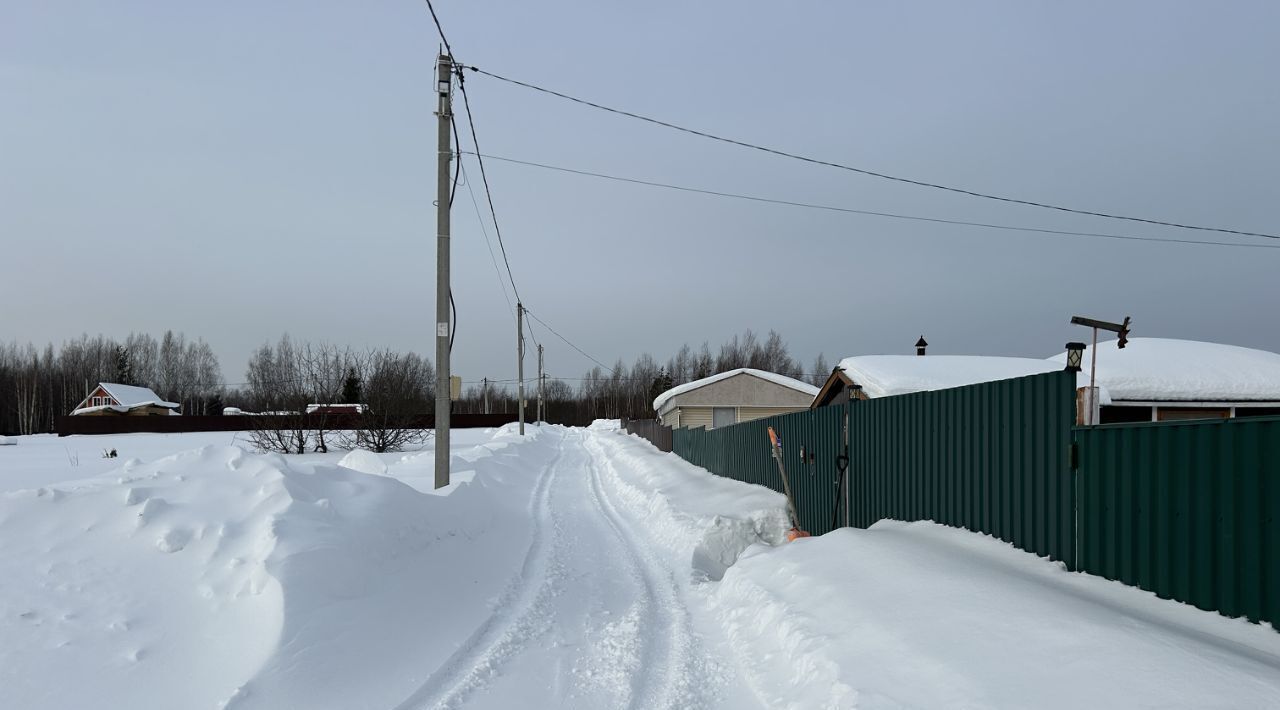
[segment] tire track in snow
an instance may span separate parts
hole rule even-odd
[[[550,491],[565,451],[565,439],[562,435],[555,456],[543,469],[530,502],[530,516],[534,523],[532,538],[519,572],[510,580],[495,605],[493,612],[472,634],[410,697],[393,710],[418,710],[456,707],[472,693],[487,684],[504,661],[517,653],[548,626],[547,609],[556,582],[563,573],[558,543],[560,524],[550,505]]]
[[[695,643],[690,619],[671,572],[648,552],[648,546],[638,540],[608,496],[599,473],[599,466],[613,466],[611,462],[596,453],[586,440],[590,434],[583,432],[577,436],[588,455],[589,486],[592,496],[605,521],[620,543],[643,589],[644,598],[639,600],[642,622],[638,626],[644,637],[641,660],[628,707],[648,709],[687,707],[697,704],[693,691],[697,684],[692,665]]]

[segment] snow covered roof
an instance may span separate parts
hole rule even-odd
[[[1280,354],[1243,347],[1205,342],[1158,338],[1130,338],[1125,349],[1118,349],[1115,340],[1098,344],[1097,382],[1109,392],[1112,400],[1147,401],[1280,401]],[[1059,366],[1065,363],[1065,352],[1048,359]],[[1086,378],[1092,354],[1086,349],[1083,362]]]
[[[180,407],[179,403],[164,401],[150,388],[102,382],[97,385],[107,392],[119,405],[81,406],[72,411],[71,415],[79,415],[102,411],[112,411],[124,413],[137,408],[149,406],[174,410]],[[80,404],[87,404],[87,399]]]
[[[676,386],[660,394],[653,402],[653,408],[656,412],[669,400],[673,397],[714,383],[741,374],[748,374],[782,386],[790,388],[811,396],[818,394],[818,388],[804,382],[772,372],[750,368],[738,368]]]
[[[839,366],[852,381],[861,386],[868,397],[873,398],[944,389],[1062,370],[1064,365],[1041,359],[1012,357],[943,355],[918,356],[914,355],[851,356],[840,361]]]
[[[163,407],[176,408],[179,404],[162,400],[151,388],[110,383],[99,383],[100,387],[107,391],[121,406],[130,407],[152,404]]]

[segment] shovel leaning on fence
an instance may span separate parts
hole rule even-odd
[[[782,478],[788,511],[792,527],[787,533],[787,540],[791,541],[803,537],[809,537],[811,534],[801,529],[797,510],[785,468],[782,455],[781,441],[772,427],[768,427],[768,435],[770,440],[772,452]]]

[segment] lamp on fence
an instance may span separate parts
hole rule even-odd
[[[1082,368],[1082,363],[1085,344],[1080,342],[1070,342],[1066,344],[1067,354],[1067,358],[1066,371],[1073,372],[1080,372]]]

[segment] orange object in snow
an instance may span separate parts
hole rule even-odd
[[[793,526],[787,533],[787,540],[791,541],[801,537],[810,537],[809,533],[801,530],[797,510],[783,461],[780,439],[772,427],[767,428],[773,454],[782,479],[788,508],[788,514]]]

